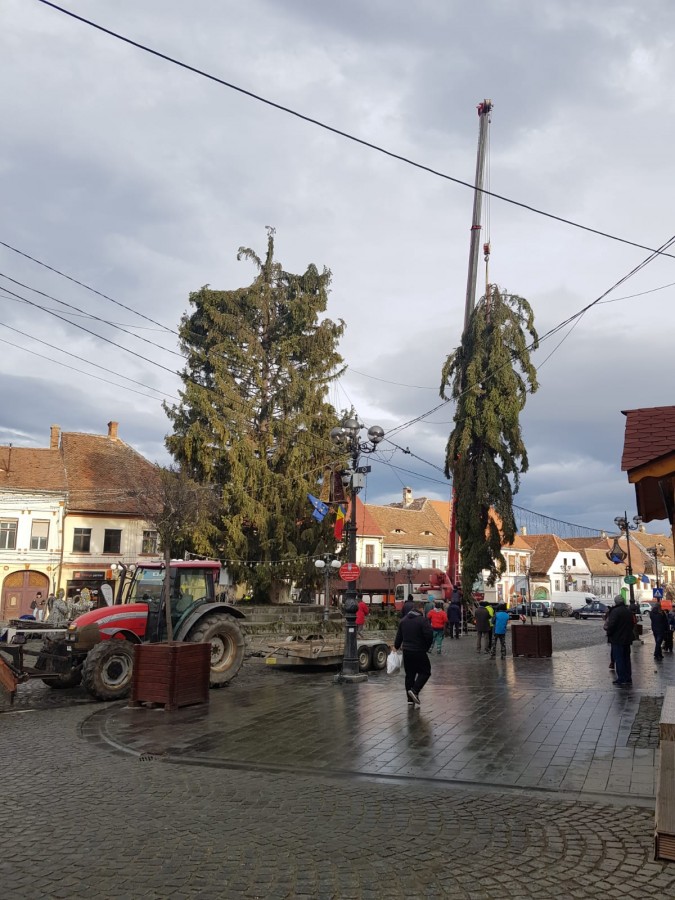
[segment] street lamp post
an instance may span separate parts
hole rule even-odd
[[[654,559],[656,584],[657,589],[660,589],[659,573],[658,568],[658,559],[664,555],[666,551],[665,547],[660,542],[652,547],[647,548],[647,553]]]
[[[343,473],[343,483],[351,488],[351,507],[349,520],[345,524],[347,552],[347,561],[356,564],[356,536],[357,532],[356,509],[356,496],[365,485],[365,476],[370,470],[369,466],[359,467],[359,458],[361,453],[368,454],[374,452],[384,437],[384,430],[375,424],[368,429],[368,441],[360,442],[360,433],[364,427],[353,410],[338,426],[331,430],[330,435],[332,441],[349,454],[351,465],[350,469]],[[363,676],[359,672],[357,650],[356,628],[357,596],[355,581],[349,581],[344,603],[345,619],[345,636],[342,675],[342,680],[362,680]]]
[[[332,554],[326,553],[323,558],[316,559],[314,565],[319,572],[323,571],[324,575],[324,601],[323,620],[328,622],[329,616],[329,602],[330,580],[331,576],[341,565],[340,561],[332,556]]]
[[[380,571],[387,581],[387,611],[389,611],[389,595],[392,594],[392,588],[396,573],[400,567],[392,565],[391,560],[387,560],[386,565],[384,564],[380,567]],[[395,602],[394,604],[394,610],[395,608]]]
[[[623,517],[616,517],[614,521],[621,532],[625,533],[627,545],[627,562],[626,573],[628,578],[630,602],[634,604],[635,598],[630,547],[630,531],[636,531],[642,520],[641,516],[635,515],[631,524],[628,520],[626,511]]]

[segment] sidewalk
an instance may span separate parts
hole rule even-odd
[[[376,673],[361,685],[334,685],[330,675],[294,671],[279,679],[274,671],[256,688],[234,682],[230,689],[211,693],[210,706],[182,709],[168,717],[145,709],[115,708],[96,715],[89,724],[88,733],[117,750],[185,763],[227,767],[238,766],[417,779],[506,787],[512,786],[651,802],[654,795],[655,753],[656,742],[654,726],[666,684],[675,683],[675,659],[667,658],[656,668],[649,643],[634,650],[634,689],[613,687],[605,644],[554,653],[553,659],[494,659],[476,653],[471,635],[456,641],[445,641],[443,656],[432,655],[432,678],[423,692],[421,709],[408,707],[402,677]]]

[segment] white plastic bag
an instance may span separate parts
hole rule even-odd
[[[401,670],[402,658],[402,653],[394,649],[392,649],[387,658],[387,674],[392,675],[396,674]]]

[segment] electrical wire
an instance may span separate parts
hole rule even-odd
[[[142,342],[155,347],[163,351],[179,357],[184,358],[182,354],[177,351],[168,348],[140,335],[135,334],[124,327],[113,323],[91,313],[86,312],[80,308],[31,286],[21,282],[0,271],[0,276],[11,283],[47,299],[51,300],[68,309],[73,310],[103,324],[113,327],[122,332]],[[49,312],[54,312],[46,307],[42,308]]]
[[[153,324],[158,326],[163,330],[178,335],[177,331],[149,317],[135,309],[103,293],[81,281],[38,259],[0,239],[0,245],[13,252],[62,277],[100,297],[128,311]]]
[[[366,140],[257,94],[253,92],[134,40],[75,13],[48,0],[36,0],[41,4],[93,28],[128,45],[162,60],[287,114],[307,123],[318,127],[338,136],[420,170],[467,188],[473,191],[479,190],[482,194],[581,230],[634,247],[674,258],[674,254],[664,253],[644,245],[545,211],[520,201],[483,189],[478,189],[475,185],[425,165]]]

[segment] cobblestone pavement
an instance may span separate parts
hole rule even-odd
[[[2,894],[25,900],[48,898],[294,898],[567,898],[672,896],[675,891],[675,866],[652,861],[653,803],[649,797],[655,752],[626,745],[643,697],[658,697],[674,680],[675,664],[654,668],[650,655],[635,651],[635,690],[612,689],[604,645],[556,652],[553,660],[492,660],[476,655],[472,638],[446,644],[443,657],[432,657],[433,673],[420,710],[407,710],[400,677],[373,676],[365,685],[333,685],[330,675],[275,671],[252,659],[245,674],[227,689],[211,692],[211,704],[174,713],[84,702],[75,694],[31,685],[18,707],[0,715],[0,774],[5,813],[0,868]],[[590,759],[583,788],[563,782]],[[543,777],[559,766],[567,772],[552,785]],[[644,785],[633,784],[637,769],[644,770]]]

